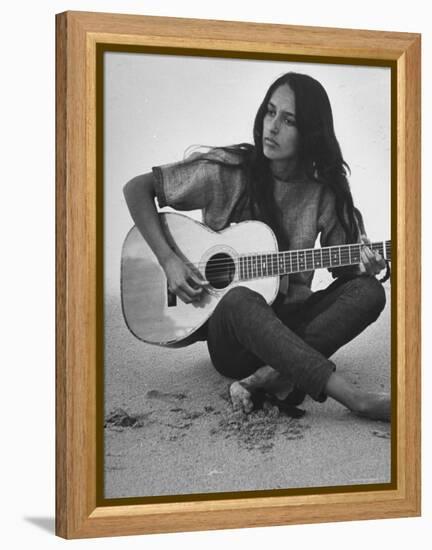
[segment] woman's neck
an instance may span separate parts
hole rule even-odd
[[[293,177],[297,176],[299,172],[299,168],[298,166],[297,159],[293,159],[291,160],[286,160],[280,161],[274,160],[270,162],[270,170],[273,177],[278,180],[284,181],[288,181],[293,179]]]

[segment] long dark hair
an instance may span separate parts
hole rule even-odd
[[[256,114],[253,129],[254,145],[244,143],[222,148],[227,151],[238,153],[243,160],[244,165],[248,172],[249,192],[252,212],[256,217],[265,221],[280,235],[280,214],[273,192],[274,181],[271,173],[269,160],[264,156],[262,138],[263,124],[270,99],[277,88],[287,84],[294,92],[296,108],[296,123],[299,135],[298,156],[299,168],[308,179],[329,187],[334,192],[336,213],[346,235],[346,242],[354,242],[358,240],[358,229],[356,221],[356,214],[347,176],[350,172],[349,167],[343,158],[340,146],[335,135],[332,110],[328,96],[323,86],[315,79],[307,75],[293,72],[289,72],[278,78],[269,88]]]

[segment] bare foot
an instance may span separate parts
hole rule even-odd
[[[333,372],[326,383],[325,393],[343,405],[347,407],[354,413],[360,416],[376,420],[390,421],[391,415],[391,402],[390,395],[386,393],[377,393],[367,392],[359,389],[339,375],[338,373]]]
[[[390,395],[386,393],[365,393],[360,402],[359,407],[352,411],[360,416],[375,420],[390,421],[391,417],[391,402]]]
[[[253,409],[253,403],[251,394],[240,382],[236,381],[230,385],[230,395],[234,411],[241,410],[246,413],[250,413]]]

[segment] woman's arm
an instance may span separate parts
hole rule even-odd
[[[155,197],[155,182],[152,172],[134,178],[125,185],[123,190],[127,205],[136,226],[155,254],[167,277],[169,289],[186,303],[199,300],[203,289],[208,283],[204,280],[182,261],[170,246],[167,241],[161,225],[154,201]]]
[[[363,245],[360,250],[360,264],[353,266],[342,267],[329,269],[334,277],[342,276],[346,274],[354,274],[359,275],[366,274],[375,276],[383,270],[386,266],[386,262],[377,251],[373,251],[370,247],[371,242],[367,236],[361,212],[355,207],[355,216],[360,234],[358,243]],[[321,230],[321,246],[334,246],[347,243],[345,233],[339,220],[336,213],[334,194],[327,189],[322,198],[319,223]]]
[[[127,205],[134,222],[136,226],[147,242],[155,254],[160,264],[164,268],[165,264],[174,253],[167,241],[160,223],[154,200],[155,196],[154,185],[154,178],[152,172],[135,177],[124,186],[123,190]]]

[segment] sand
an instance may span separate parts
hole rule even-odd
[[[119,297],[109,296],[105,305],[105,498],[113,498],[225,492],[385,483],[390,482],[390,424],[359,418],[331,399],[322,404],[307,398],[300,407],[306,413],[300,418],[292,418],[270,404],[248,416],[233,412],[228,394],[230,380],[219,375],[211,365],[205,343],[198,343],[186,348],[173,350],[146,345],[135,338],[128,330],[123,320]],[[390,316],[389,293],[387,288],[388,303],[380,318],[357,338],[332,357],[339,372],[365,389],[384,391],[390,390]]]

